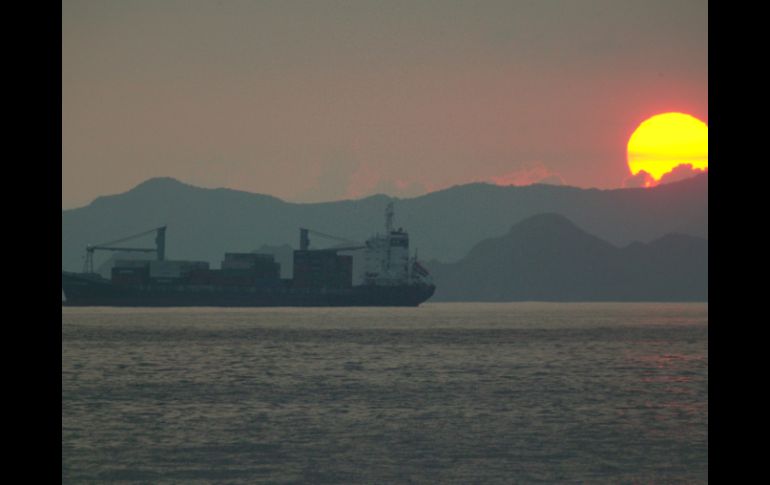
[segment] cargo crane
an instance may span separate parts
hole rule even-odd
[[[94,274],[93,261],[93,253],[98,250],[107,251],[138,252],[143,252],[145,253],[156,252],[158,262],[165,260],[165,236],[166,226],[162,226],[144,232],[109,242],[86,246],[86,254],[83,273]],[[113,245],[144,236],[156,232],[155,242],[156,248],[117,247]]]
[[[329,251],[342,251],[357,250],[367,248],[364,244],[346,239],[331,235],[325,234],[321,232],[304,228],[300,228],[300,250],[305,251],[309,250],[310,242],[309,233],[328,239],[338,241],[346,245],[328,248],[322,250]]]

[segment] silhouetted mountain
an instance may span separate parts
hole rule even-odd
[[[353,200],[308,204],[288,203],[274,197],[227,189],[198,188],[169,178],[150,179],[125,193],[98,198],[86,207],[62,211],[62,247],[63,269],[78,271],[82,268],[85,247],[167,224],[167,258],[205,260],[217,266],[226,251],[250,251],[261,246],[297,245],[299,227],[304,227],[362,242],[374,232],[383,230],[384,209],[388,201],[396,200],[396,226],[402,226],[410,232],[412,248],[418,248],[421,259],[435,259],[446,262],[459,260],[478,241],[503,233],[512,224],[538,213],[551,212],[565,215],[581,227],[614,244],[623,245],[636,240],[647,242],[672,232],[708,237],[708,178],[706,174],[694,178],[649,189],[622,189],[610,190],[582,189],[565,186],[535,185],[521,187],[474,184],[458,186],[410,199],[395,199],[382,195]],[[334,244],[312,237],[312,247],[327,247]],[[152,247],[152,236],[147,236],[147,243],[137,242],[141,246]],[[106,255],[97,253],[97,258],[108,259]]]
[[[619,248],[580,229],[565,217],[554,214],[535,215],[517,224],[504,236],[485,240],[474,246],[465,258],[453,264],[429,263],[437,288],[433,301],[708,301],[708,243],[706,239],[683,235],[667,235],[647,244],[639,242]]]

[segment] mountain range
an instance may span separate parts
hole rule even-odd
[[[647,189],[637,188],[605,190],[546,185],[504,186],[476,183],[453,187],[414,198],[400,199],[377,195],[360,199],[318,203],[291,203],[271,196],[221,188],[217,189],[200,188],[169,178],[151,179],[122,194],[100,197],[84,207],[62,211],[62,269],[74,271],[82,270],[86,244],[102,243],[167,224],[166,256],[170,259],[204,260],[218,266],[225,252],[252,251],[263,246],[298,246],[299,227],[304,227],[356,241],[363,241],[374,233],[384,231],[384,211],[388,202],[395,201],[395,225],[409,230],[412,250],[417,249],[421,260],[447,264],[461,261],[481,240],[498,237],[520,222],[537,214],[550,213],[562,215],[586,232],[615,246],[650,243],[670,233],[708,238],[708,173],[692,178]],[[335,244],[311,235],[311,247],[327,247]],[[149,237],[135,245],[151,247],[153,238]]]
[[[708,241],[703,238],[679,234],[668,234],[649,243],[636,242],[624,247],[618,247],[584,231],[563,216],[556,214],[540,214],[519,222],[504,235],[479,242],[458,262],[445,264],[435,261],[427,263],[437,287],[433,301],[708,301]]]

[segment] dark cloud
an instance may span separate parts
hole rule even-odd
[[[706,172],[707,170],[694,169],[690,164],[683,164],[677,166],[669,172],[663,175],[658,182],[653,177],[643,170],[634,175],[627,178],[624,182],[623,186],[627,188],[642,187],[651,187],[683,180]]]
[[[635,175],[628,177],[624,182],[624,187],[628,188],[632,188],[647,187],[654,186],[656,183],[653,177],[649,174],[643,170],[641,170]]]
[[[664,184],[683,180],[703,173],[706,171],[693,168],[692,165],[687,164],[683,164],[677,166],[669,172],[663,175],[658,183],[659,184]]]

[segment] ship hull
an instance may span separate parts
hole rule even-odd
[[[434,285],[370,286],[359,286],[341,289],[301,289],[288,286],[256,287],[226,287],[152,284],[148,285],[117,285],[106,279],[62,271],[62,287],[66,300],[62,302],[63,306],[169,307],[341,307],[366,306],[415,307],[429,299],[435,290]]]

